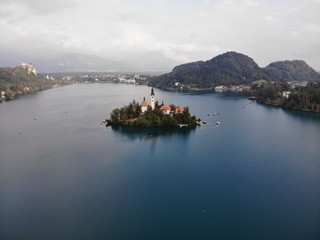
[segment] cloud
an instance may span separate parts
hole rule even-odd
[[[265,16],[264,19],[269,22],[275,21],[275,18],[273,16],[267,15],[269,16]]]
[[[250,7],[255,6],[259,5],[258,4],[258,1],[254,0],[245,0],[244,3],[245,5]]]
[[[27,0],[29,1],[21,0],[2,0],[0,4],[1,8],[5,7],[14,8],[19,8],[24,10],[25,11],[29,11],[34,14],[35,13],[40,14],[57,13],[64,10],[75,6],[75,3],[71,0],[56,0],[52,1],[34,0]]]
[[[152,16],[148,16],[147,13],[139,11],[131,10],[127,11],[124,11],[118,14],[118,17],[120,21],[128,22],[130,24],[134,23],[139,24],[149,24],[153,22],[153,18]]]
[[[320,34],[320,25],[317,23],[308,23],[310,24],[306,24],[305,27],[305,31],[309,33],[311,33]],[[320,39],[318,39],[319,40],[320,42]]]
[[[202,53],[208,53],[212,55],[216,54],[221,52],[221,49],[216,45],[208,45],[193,43],[185,43],[187,42],[178,43],[167,41],[163,41],[154,36],[149,33],[143,32],[136,29],[127,32],[122,36],[113,40],[112,44],[113,48],[117,49],[121,49],[121,51],[136,52],[136,53],[146,51],[158,51],[163,53],[167,57],[177,61],[181,61],[192,60],[187,56]]]
[[[125,59],[128,54],[134,54],[152,51],[162,52],[166,57],[180,61],[205,60],[223,52],[227,49],[238,51],[253,57],[260,64],[265,65],[274,60],[297,57],[297,53],[304,53],[304,57],[314,53],[316,44],[319,40],[320,4],[319,0],[295,1],[286,0],[282,1],[232,0],[179,0],[175,1],[163,0],[152,1],[140,0],[93,0],[89,1],[61,0],[50,1],[36,0],[0,0],[0,49],[14,49],[24,54],[49,55],[67,52],[76,52],[109,56]],[[315,68],[320,69],[320,56],[312,58],[310,62]]]

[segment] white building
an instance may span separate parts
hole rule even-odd
[[[148,104],[145,99],[145,97],[143,101],[140,105],[142,114],[143,113],[146,112],[148,108]]]
[[[150,102],[150,106],[153,111],[155,108],[155,99],[154,90],[152,86],[151,93],[150,98],[151,98]],[[144,98],[142,103],[140,104],[141,110],[142,113],[146,112],[148,108],[149,105],[145,99],[146,98]]]
[[[283,98],[287,98],[288,99],[290,94],[292,93],[289,91],[283,91],[282,94]]]
[[[170,115],[171,110],[170,106],[166,105],[164,105],[160,107],[160,109],[163,113],[168,115],[169,113]]]
[[[221,85],[220,86],[216,86],[215,89],[216,92],[223,92],[228,90],[229,89],[225,86]]]
[[[151,107],[153,111],[155,107],[155,99],[154,90],[152,86],[151,93]]]
[[[5,91],[1,91],[0,96],[0,100],[5,100]]]

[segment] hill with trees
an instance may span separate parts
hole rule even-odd
[[[302,60],[296,60],[290,61],[286,60],[288,61],[282,61],[274,62],[270,64],[266,67],[264,69],[268,75],[268,79],[272,81],[288,82],[289,81],[302,81],[315,82],[319,81],[319,77],[320,75],[305,62]]]
[[[320,112],[320,84],[309,83],[307,86],[303,87],[299,86],[292,89],[291,90],[289,85],[285,83],[274,83],[264,82],[258,84],[254,83],[251,90],[249,94],[256,97],[257,102],[270,105],[292,109],[300,110],[305,111]],[[284,97],[283,94],[284,90],[289,93],[288,97]]]
[[[5,67],[7,68],[0,68],[0,91],[2,95],[1,97],[1,101],[6,100],[10,100],[20,95],[51,88],[59,83],[57,81],[47,80],[45,77],[37,75],[37,74],[29,71],[28,69],[21,66],[17,67],[13,68]]]
[[[212,60],[194,62],[181,65],[174,68],[172,72],[155,77],[150,80],[151,85],[164,89],[171,90],[177,90],[182,88],[182,90],[190,90],[204,89],[209,90],[218,85],[233,85],[250,84],[255,81],[263,79],[269,81],[281,82],[293,80],[298,81],[320,81],[320,75],[304,62],[300,60],[279,62],[272,63],[265,68],[261,68],[255,63],[253,59],[243,54],[234,52],[227,52],[211,59]]]

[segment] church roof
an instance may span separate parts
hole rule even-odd
[[[145,101],[143,101],[140,106],[143,107],[148,107],[148,103]]]
[[[175,111],[178,113],[183,113],[185,110],[185,108],[181,107],[177,107]]]
[[[160,110],[167,111],[167,110],[171,110],[170,106],[166,105],[164,105],[160,107]]]

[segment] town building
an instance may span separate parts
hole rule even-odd
[[[283,98],[287,98],[288,99],[290,94],[292,93],[289,91],[283,91],[282,94]]]

